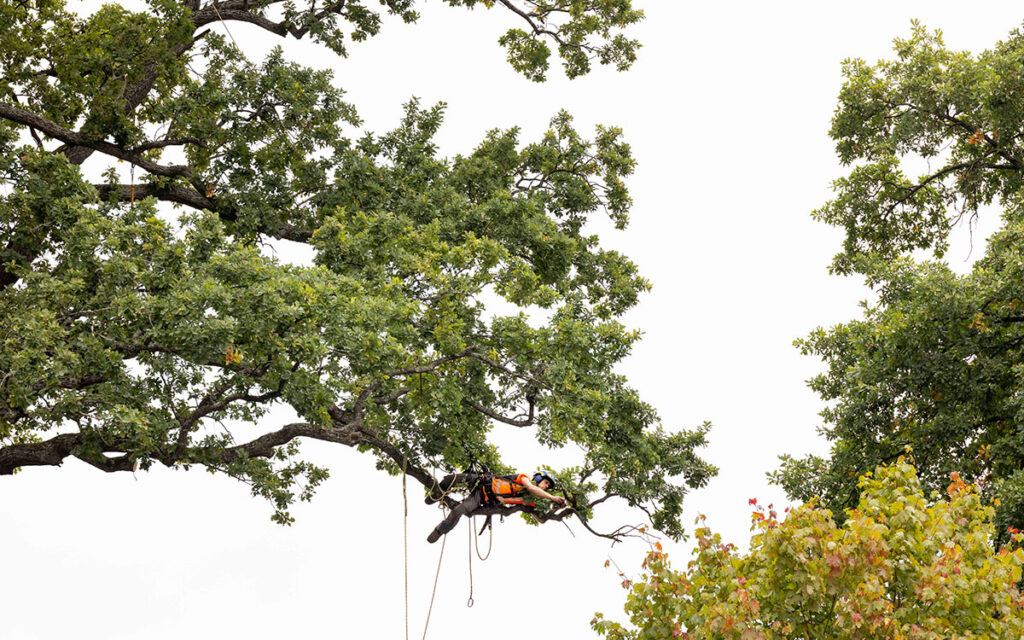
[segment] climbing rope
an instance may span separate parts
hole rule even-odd
[[[403,513],[404,580],[405,598],[405,630],[406,640],[409,640],[409,604],[408,571],[408,522],[407,477],[407,459],[403,458],[402,479]],[[488,560],[493,548],[493,526],[487,524],[490,530],[489,537],[488,550],[485,555],[481,555],[479,548],[479,534],[475,531],[475,518],[469,517],[468,526],[469,530],[468,547],[470,590],[467,607],[472,607],[474,603],[473,591],[472,556],[475,547],[477,557],[482,561]],[[424,627],[422,639],[426,640],[427,633],[435,599],[447,537],[447,533],[442,538],[442,544],[440,552],[430,601]],[[447,516],[447,509],[444,500],[448,494],[454,491],[454,484],[450,487],[441,489],[442,493],[438,501],[443,511]],[[435,488],[440,488],[435,479],[435,483],[431,490],[431,494]]]
[[[489,521],[485,526],[489,531],[489,537],[488,550],[486,555],[481,556],[479,548],[479,534],[474,527],[471,526],[471,529],[475,543],[477,557],[478,557],[480,561],[486,561],[491,553],[493,546],[493,526]],[[490,519],[491,515],[487,517]]]
[[[474,522],[474,518],[470,517],[468,539],[468,552],[469,574],[469,580],[470,588],[469,595],[466,606],[471,608],[474,604],[473,591],[472,556],[473,552],[473,536],[475,529]]]
[[[406,640],[409,640],[409,616],[408,561],[408,536],[407,532],[408,524],[408,509],[406,485],[406,471],[407,459],[403,457],[402,495],[403,497],[403,537],[404,559],[404,578],[405,600],[405,634]]]
[[[469,597],[467,601],[467,607],[473,607],[475,602],[473,595],[474,587],[473,582],[472,563],[473,551],[475,546],[476,554],[480,561],[486,561],[489,557],[493,548],[493,527],[488,516],[487,524],[483,525],[489,530],[489,541],[487,555],[481,555],[479,548],[479,535],[475,526],[475,517],[469,517],[468,560],[470,588]]]
[[[436,593],[440,570],[445,547],[447,534],[442,537],[442,545],[439,557],[431,599],[427,614],[422,638],[425,640]]]
[[[407,527],[408,517],[407,484],[406,480],[407,472],[407,458],[403,458],[403,476],[402,483],[403,505],[403,535],[404,557],[405,599],[405,624],[406,640],[409,640],[409,601],[408,578],[408,540]],[[422,639],[425,640],[435,599],[441,566],[443,558],[447,535],[442,536],[442,545],[440,553],[429,607],[425,622]],[[447,511],[444,499],[454,491],[454,483],[453,486],[443,490],[438,501],[443,511],[447,516]],[[436,481],[431,489],[431,494],[435,488],[440,488]]]

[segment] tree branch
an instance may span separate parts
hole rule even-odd
[[[1017,171],[1024,170],[1021,161],[999,147],[997,141],[986,133],[978,126],[960,119],[945,111],[937,112],[922,108],[911,103],[901,103],[885,100],[884,103],[891,108],[897,108],[902,107],[929,115],[944,121],[964,131],[969,134],[973,134],[978,131],[982,131],[984,139],[994,152],[1007,161]]]
[[[394,370],[380,374],[381,377],[367,385],[359,395],[353,405],[352,411],[355,417],[355,422],[361,425],[364,406],[371,394],[383,384],[386,378],[433,372],[443,364],[461,359],[470,356],[477,347],[471,346],[459,352],[443,357],[424,365]]]
[[[154,61],[145,62],[143,76],[125,89],[123,94],[125,102],[123,113],[127,115],[134,111],[145,99],[156,82],[158,74],[158,67]],[[73,164],[80,165],[91,155],[94,150],[103,150],[87,145],[79,145],[75,143],[65,141],[67,146],[61,148],[57,151],[64,154]],[[175,57],[180,57],[195,45],[205,34],[200,34],[187,42],[180,45],[174,50]]]
[[[60,465],[64,458],[70,455],[73,449],[80,444],[81,434],[61,434],[49,440],[33,443],[15,444],[0,448],[0,475],[10,475],[18,468],[28,466],[53,465]]]
[[[182,165],[165,166],[154,162],[138,154],[127,151],[115,144],[100,140],[93,140],[79,133],[67,129],[38,115],[10,104],[0,102],[0,117],[16,123],[34,128],[50,137],[70,145],[92,149],[120,159],[128,161],[153,174],[168,177],[191,177],[192,173],[189,167]]]
[[[563,41],[558,33],[545,28],[536,22],[531,15],[517,7],[509,0],[499,0],[500,3],[514,13],[518,15],[527,22],[536,35],[549,35],[558,45],[562,47],[581,48],[580,45],[570,45]],[[541,21],[544,22],[544,17],[541,17]]]
[[[102,199],[108,199],[115,194],[119,200],[128,201],[134,199],[143,199],[151,196],[161,200],[185,205],[199,210],[206,209],[217,213],[219,208],[214,200],[206,197],[201,193],[192,188],[181,186],[160,187],[149,183],[143,183],[134,185],[124,184],[113,185],[105,184],[94,184]]]
[[[527,417],[523,418],[510,418],[503,415],[492,409],[482,405],[474,400],[466,400],[467,404],[477,411],[493,419],[506,424],[517,427],[525,427],[532,426],[535,422],[535,403],[533,399],[528,398],[529,406],[529,412]]]
[[[164,148],[168,146],[178,146],[188,144],[196,145],[204,148],[208,146],[206,142],[199,138],[191,136],[186,136],[182,137],[150,141],[141,144],[132,148],[128,151],[136,153],[159,148]]]
[[[281,37],[291,36],[297,39],[301,39],[308,34],[311,28],[330,14],[340,14],[347,0],[337,0],[309,16],[304,27],[296,27],[288,21],[275,22],[260,14],[251,12],[248,2],[233,1],[223,2],[212,2],[202,9],[193,13],[193,23],[197,28],[217,22],[237,21],[252,24]],[[272,0],[263,6],[278,4],[278,0]]]

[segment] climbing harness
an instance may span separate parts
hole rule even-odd
[[[470,480],[470,491],[482,490],[484,497],[483,505],[492,506],[504,504],[524,504],[522,496],[525,492],[525,486],[518,481],[523,475],[495,476],[485,469]],[[478,559],[482,562],[488,559],[493,549],[493,512],[486,517],[478,533],[475,526],[475,517],[469,513],[467,548],[469,577],[469,594],[466,607],[474,607],[474,582],[472,566],[474,549]],[[403,456],[402,467],[403,528],[405,609],[405,640],[409,640],[409,592],[408,561],[408,508],[407,489],[408,459]],[[423,630],[422,640],[426,638],[436,594],[447,538],[446,532],[443,537],[430,600]],[[445,487],[435,480],[428,497],[429,502],[438,502],[447,515],[446,497],[455,490],[455,480]],[[480,554],[479,539],[485,529],[490,529],[487,554]],[[554,478],[546,469],[536,474],[547,479],[554,487]],[[474,461],[462,476],[465,481],[476,465]],[[435,499],[433,492],[440,488],[441,495]],[[502,523],[505,515],[499,513]]]
[[[478,487],[484,491],[484,505],[492,506],[506,504],[523,504],[534,506],[530,503],[524,503],[522,496],[525,492],[525,487],[517,481],[523,474],[503,476],[495,476],[484,470],[471,482],[470,491],[476,491]],[[474,548],[478,559],[482,562],[488,559],[493,549],[493,513],[489,513],[479,531],[475,528],[475,517],[469,513],[467,548],[468,555],[469,593],[466,606],[472,608],[475,603],[474,594],[473,559]],[[405,618],[406,640],[409,639],[408,543],[407,459],[403,458],[402,475],[402,484],[404,519],[403,524],[403,536],[405,567]],[[442,544],[438,560],[431,597],[425,621],[422,640],[426,640],[427,633],[434,603],[447,539],[447,532],[442,537]],[[428,502],[437,502],[447,516],[446,497],[456,489],[454,480],[448,487],[441,486],[435,479],[428,496]],[[490,529],[486,555],[480,553],[479,539],[485,529]],[[554,478],[547,469],[537,474],[549,480],[550,484],[554,487]],[[475,465],[474,461],[463,475],[470,474]],[[435,489],[440,489],[441,495],[435,499],[434,494]],[[500,520],[504,522],[504,514],[499,514]]]

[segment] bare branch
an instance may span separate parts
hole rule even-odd
[[[149,141],[136,146],[129,150],[131,153],[137,153],[149,150],[171,146],[178,146],[188,144],[196,145],[204,148],[208,146],[206,142],[200,138],[189,136],[183,136],[183,137]]]
[[[490,408],[486,407],[475,401],[471,400],[466,401],[470,406],[479,412],[493,419],[506,424],[517,427],[525,427],[532,426],[535,422],[535,402],[532,398],[528,398],[529,408],[529,412],[527,416],[523,418],[510,418],[501,414]]]
[[[477,352],[473,352],[468,356],[483,362],[491,367],[502,371],[515,378],[522,380],[527,381],[540,388],[550,390],[550,386],[532,375],[521,373],[511,369],[499,362]]]

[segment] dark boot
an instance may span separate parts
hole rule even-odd
[[[447,515],[446,519],[439,523],[429,535],[427,539],[429,543],[434,543],[442,536],[454,529],[463,512],[461,505]]]

